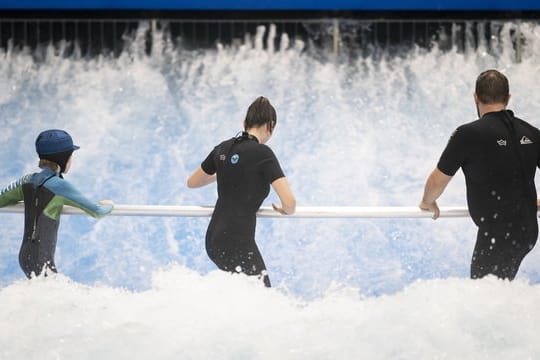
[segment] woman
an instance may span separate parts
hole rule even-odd
[[[259,97],[249,106],[244,123],[244,131],[241,135],[225,141],[215,147],[209,155],[188,179],[188,187],[195,188],[210,184],[217,179],[218,197],[206,235],[206,249],[210,258],[221,270],[259,276],[267,287],[271,286],[262,257],[255,242],[256,213],[269,193],[270,183],[281,200],[281,206],[273,205],[274,210],[282,214],[294,214],[296,202],[277,159],[271,149],[264,144],[269,140],[276,125],[276,112],[267,98]]]
[[[72,153],[80,147],[73,144],[71,136],[66,131],[54,129],[43,131],[36,140],[36,150],[40,159],[39,166],[43,171],[24,176],[0,191],[0,208],[24,200],[25,208],[25,226],[23,240],[19,255],[19,263],[27,278],[41,275],[46,276],[50,272],[57,272],[54,259],[56,247],[59,222],[62,209],[65,204],[79,208],[95,218],[100,218],[110,213],[113,208],[113,202],[109,200],[104,200],[97,204],[92,203],[70,184],[64,180],[62,174],[68,172],[71,165]]]

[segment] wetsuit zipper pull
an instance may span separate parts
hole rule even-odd
[[[34,219],[34,221],[32,233],[31,240],[34,242],[36,239],[37,218],[37,215],[36,215]],[[39,199],[36,195],[35,202],[36,214],[37,214],[37,210],[39,206]]]

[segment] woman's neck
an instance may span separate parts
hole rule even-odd
[[[255,128],[251,128],[246,130],[247,133],[257,138],[258,142],[263,144],[269,139],[268,132],[265,125]]]

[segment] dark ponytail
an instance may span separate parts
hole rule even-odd
[[[277,120],[276,111],[267,98],[260,96],[249,106],[246,116],[244,124],[245,130],[262,126],[266,124],[271,134],[276,124]]]

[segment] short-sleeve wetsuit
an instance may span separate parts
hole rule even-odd
[[[24,200],[25,208],[25,227],[23,239],[19,255],[19,264],[28,278],[34,275],[46,274],[47,270],[56,272],[56,267],[54,259],[56,247],[58,227],[63,205],[68,205],[79,208],[94,217],[99,218],[109,214],[112,210],[112,205],[97,205],[91,202],[53,170],[47,168],[40,172],[24,176],[0,191],[0,208]]]
[[[204,172],[210,175],[217,173],[217,183],[218,197],[215,207],[206,235],[206,249],[209,257],[220,269],[232,272],[242,272],[249,275],[262,275],[265,285],[269,287],[270,283],[264,262],[255,241],[256,213],[269,193],[271,183],[284,176],[278,161],[271,149],[267,146],[259,143],[257,139],[244,132],[242,136],[225,141],[215,147],[201,165]]]
[[[540,164],[540,131],[526,122],[516,117],[508,109],[498,112],[488,113],[478,120],[458,127],[450,139],[438,163],[438,169],[447,175],[452,177],[461,166],[465,176],[467,191],[467,199],[470,215],[479,229],[471,263],[471,278],[480,278],[491,273],[498,277],[513,280],[523,259],[536,243],[538,231],[536,190],[534,180],[536,169]]]

